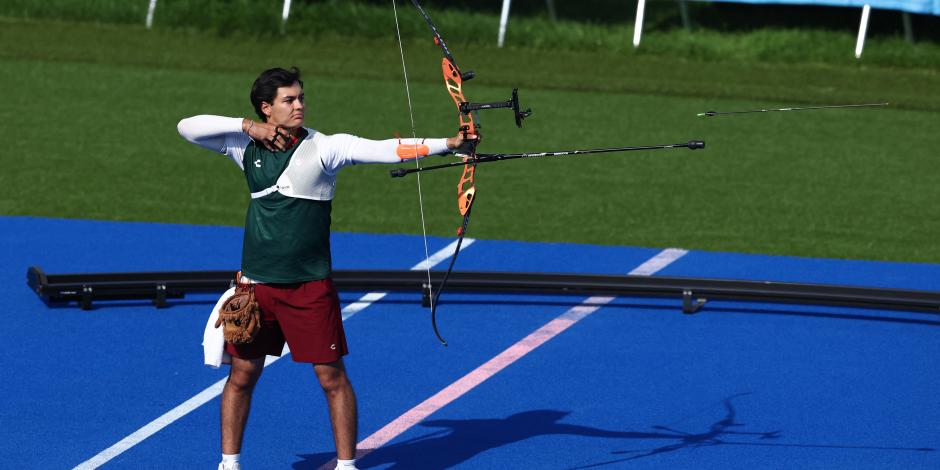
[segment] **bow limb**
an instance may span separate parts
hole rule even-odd
[[[440,296],[446,285],[460,251],[470,219],[470,209],[472,209],[472,201],[464,215],[462,224],[458,231],[458,238],[454,253],[452,257],[447,270],[437,290],[432,297],[431,306],[431,312],[432,326],[437,339],[441,342],[443,346],[447,346],[447,342],[442,336],[439,331],[436,320],[436,312]]]

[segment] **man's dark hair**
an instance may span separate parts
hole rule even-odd
[[[278,88],[290,86],[297,82],[303,89],[303,81],[300,80],[300,70],[296,67],[291,67],[290,71],[282,68],[274,68],[266,70],[260,74],[253,84],[250,95],[251,102],[255,109],[256,113],[263,122],[266,122],[267,118],[263,113],[260,106],[265,102],[272,104],[277,95]]]

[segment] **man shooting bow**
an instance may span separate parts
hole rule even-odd
[[[448,152],[477,137],[459,135],[450,138],[370,140],[346,134],[327,135],[303,126],[305,110],[304,91],[298,68],[287,69],[275,68],[262,72],[252,86],[250,99],[260,120],[203,115],[182,119],[177,130],[185,140],[230,157],[245,174],[251,196],[246,217],[239,289],[253,289],[261,314],[261,327],[253,341],[242,344],[226,343],[225,350],[231,357],[231,369],[221,398],[221,470],[240,469],[239,457],[253,389],[263,370],[265,355],[280,356],[286,340],[295,362],[311,363],[328,402],[338,461],[337,470],[355,469],[355,447],[357,440],[357,401],[341,358],[348,353],[338,297],[331,279],[330,216],[337,171],[348,165],[372,163],[393,163]]]

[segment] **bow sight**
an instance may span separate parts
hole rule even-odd
[[[462,114],[467,115],[474,111],[491,109],[506,108],[512,109],[517,127],[522,127],[522,121],[533,113],[531,108],[524,111],[520,111],[520,106],[518,96],[518,89],[514,88],[510,99],[504,102],[478,103],[462,102],[457,105]]]

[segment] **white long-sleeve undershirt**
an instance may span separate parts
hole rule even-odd
[[[390,139],[378,141],[363,138],[348,134],[325,135],[312,129],[308,129],[314,140],[324,169],[330,174],[347,165],[380,163],[399,163],[403,160],[398,153],[399,146],[423,145],[428,147],[428,155],[434,155],[448,153],[447,140],[443,138],[431,139]],[[209,115],[199,115],[181,120],[177,127],[180,134],[184,139],[210,150],[229,156],[241,169],[244,150],[252,140],[242,129],[243,119]]]

